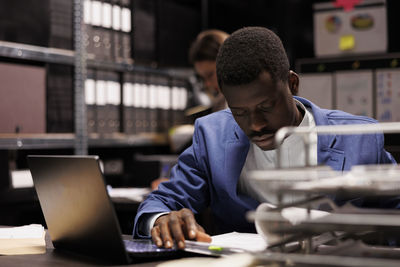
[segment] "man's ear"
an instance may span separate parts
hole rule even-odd
[[[298,94],[299,86],[299,78],[297,74],[294,71],[290,70],[289,73],[289,86],[290,90],[293,95],[297,95]]]

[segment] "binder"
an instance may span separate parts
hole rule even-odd
[[[112,56],[114,61],[119,63],[123,62],[122,57],[122,43],[120,31],[121,31],[121,10],[120,1],[118,0],[112,0],[112,30]]]
[[[46,97],[47,103],[46,107],[47,121],[47,132],[54,133],[60,133],[73,132],[74,126],[74,118],[73,114],[74,109],[73,102],[73,68],[69,66],[57,64],[49,64],[47,68],[47,84]]]
[[[85,101],[87,113],[87,127],[88,133],[96,133],[97,131],[97,127],[96,120],[97,122],[96,101],[96,86],[95,71],[88,68],[87,73],[87,78],[85,81]]]
[[[101,31],[102,49],[101,53],[100,58],[105,61],[112,61],[113,57],[112,56],[113,51],[112,42],[113,33],[112,32],[112,8],[111,1],[109,0],[103,0],[102,7],[102,25]]]
[[[49,42],[49,46],[59,48],[72,50],[73,48],[73,1],[57,0],[49,0],[50,14],[49,23],[50,29]]]
[[[90,0],[84,0],[84,11],[83,15],[84,25],[84,34],[83,39],[88,59],[95,59],[94,52],[93,32],[92,27],[92,1]]]
[[[148,99],[149,103],[148,104],[148,110],[149,126],[148,131],[151,132],[157,132],[159,128],[159,119],[158,115],[159,107],[159,93],[158,78],[154,75],[149,75],[148,82],[148,94],[149,98]]]
[[[123,101],[123,111],[122,116],[123,126],[123,130],[125,134],[134,134],[136,133],[135,126],[135,119],[134,96],[134,86],[133,88],[134,79],[133,75],[130,73],[126,73],[124,74],[123,83],[123,91],[122,95]]]
[[[106,127],[105,132],[110,134],[120,132],[120,116],[121,94],[121,88],[119,80],[119,75],[115,72],[107,72],[106,91],[106,118],[105,116],[106,122]]]
[[[158,132],[165,133],[166,133],[171,126],[172,126],[171,119],[171,89],[169,86],[169,80],[167,76],[160,76],[158,80]]]
[[[107,119],[107,86],[106,81],[107,73],[103,71],[98,71],[97,73],[96,88],[96,116],[97,132],[101,135],[103,135],[107,133],[106,121]]]
[[[188,123],[188,122],[184,114],[184,111],[187,107],[187,100],[188,94],[186,86],[187,86],[186,82],[184,80],[176,79],[174,80],[173,81],[173,86],[171,90],[171,97],[172,119],[172,124],[175,125],[180,125]]]
[[[148,85],[146,82],[146,75],[139,73],[135,74],[134,93],[135,120],[135,128],[137,134],[145,132],[148,132],[149,125],[148,112]]]
[[[124,62],[129,63],[133,62],[132,61],[131,56],[131,30],[132,26],[131,13],[131,4],[129,0],[121,0],[122,5],[121,10],[121,44],[122,48],[121,52],[122,52],[121,56]]]
[[[91,3],[91,25],[92,25],[90,33],[91,33],[90,40],[91,46],[93,47],[91,52],[93,52],[94,57],[97,61],[102,59],[103,42],[102,37],[103,36],[101,27],[102,23],[102,2],[96,0],[92,0]]]

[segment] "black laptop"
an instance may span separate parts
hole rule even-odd
[[[107,193],[104,179],[100,168],[98,156],[34,156],[28,156],[28,161],[34,184],[53,244],[56,249],[61,249],[118,263],[131,263],[137,258],[172,255],[178,251],[172,249],[157,248],[150,240],[141,240],[123,239],[113,205]]]

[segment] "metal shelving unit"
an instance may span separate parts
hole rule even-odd
[[[16,150],[39,149],[51,149],[74,148],[75,140],[75,134],[71,133],[72,134],[0,134],[0,150]],[[88,147],[127,147],[132,146],[161,145],[168,145],[168,139],[165,134],[153,133],[148,133],[136,135],[128,135],[120,133],[105,136],[101,136],[97,134],[90,134],[88,137]]]
[[[331,72],[339,70],[352,70],[365,69],[388,68],[400,68],[400,53],[386,53],[384,54],[378,54],[364,55],[341,57],[332,57],[312,58],[308,58],[300,59],[296,60],[295,68],[297,73],[318,73]]]
[[[181,78],[187,76],[188,71],[176,70],[158,69],[126,63],[108,62],[91,59],[87,57],[83,42],[84,29],[83,14],[83,0],[74,0],[74,11],[73,18],[74,30],[75,50],[70,50],[37,46],[4,41],[0,41],[0,57],[5,58],[32,62],[60,64],[74,66],[74,99],[75,133],[61,134],[0,134],[0,149],[6,150],[33,149],[40,149],[75,148],[75,154],[87,154],[88,147],[138,146],[149,145],[168,145],[168,139],[166,134],[154,133],[147,133],[136,135],[127,135],[122,133],[118,133],[110,135],[102,135],[94,134],[88,135],[86,121],[86,107],[84,99],[84,82],[86,78],[86,69],[91,68],[121,72],[143,72]]]

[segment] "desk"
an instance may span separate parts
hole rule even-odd
[[[25,255],[5,256],[0,256],[0,266],[9,267],[7,266],[16,267],[24,267],[28,266],[32,267],[41,266],[84,266],[118,266],[116,265],[106,264],[98,260],[83,257],[73,254],[57,250],[55,250],[53,246],[47,231],[46,232],[46,253],[44,254]],[[140,263],[136,263],[128,265],[117,265],[120,266],[127,266],[148,267],[152,267],[162,262],[161,260],[150,262],[148,262],[152,259],[146,259],[146,263],[143,259]]]

